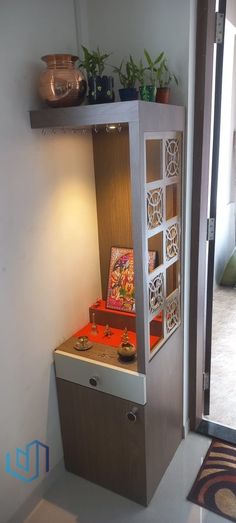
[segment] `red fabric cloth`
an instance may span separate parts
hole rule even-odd
[[[77,337],[86,335],[92,341],[106,345],[111,346],[118,348],[122,341],[121,337],[124,331],[123,330],[111,327],[112,334],[110,337],[104,336],[105,326],[97,325],[98,332],[97,336],[92,333],[92,325],[93,324],[89,323],[73,335]],[[104,300],[100,300],[98,307],[95,303],[90,307],[96,310],[108,311],[113,314],[132,317],[136,317],[134,313],[127,312],[109,309],[106,307],[106,303]],[[158,336],[150,336],[150,345],[151,349],[157,344],[160,339]],[[136,333],[129,331],[128,332],[130,342],[136,346]],[[153,321],[162,322],[162,315],[160,312],[159,316],[155,317]]]
[[[75,333],[74,336],[79,337],[84,335],[88,336],[89,340],[106,345],[116,347],[118,348],[121,342],[122,342],[121,337],[124,331],[120,329],[110,327],[112,334],[110,337],[104,336],[105,326],[97,325],[98,334],[94,335],[92,332],[92,323],[88,323],[87,325]],[[130,342],[136,346],[136,335],[133,331],[128,331],[129,338]],[[150,336],[150,340],[151,348],[155,346],[160,338],[154,336]]]

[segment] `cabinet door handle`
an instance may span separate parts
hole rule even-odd
[[[94,387],[97,387],[98,383],[99,380],[97,376],[94,376],[90,378],[89,381],[90,385]]]
[[[133,408],[132,410],[127,413],[127,418],[130,422],[135,423],[137,419],[137,413],[138,409],[137,408]]]

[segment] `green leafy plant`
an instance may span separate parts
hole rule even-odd
[[[136,66],[135,64],[136,70],[136,75],[137,79],[142,87],[143,85],[144,87],[146,74],[147,69],[148,68],[143,65],[142,59],[141,58]]]
[[[166,56],[164,55],[162,60],[159,65],[157,69],[157,79],[159,83],[159,87],[162,88],[168,88],[173,81],[178,85],[178,80],[175,74],[169,70]]]
[[[101,53],[101,52],[98,46],[95,51],[89,51],[86,47],[82,45],[82,47],[84,55],[84,59],[80,61],[80,66],[84,69],[85,69],[88,77],[95,76],[102,76],[106,65],[107,64],[107,60],[111,55],[112,54],[105,53]]]
[[[119,76],[120,84],[125,88],[134,88],[137,80],[137,67],[131,55],[125,64],[123,59],[121,62],[119,67],[115,66],[113,68],[114,72],[118,74]]]
[[[150,77],[151,83],[157,86],[162,87],[169,87],[173,80],[178,86],[178,80],[175,74],[169,70],[167,57],[163,51],[153,60],[150,55],[146,49],[144,49],[144,54],[148,65],[147,69],[150,73]]]
[[[150,82],[152,85],[156,85],[157,83],[158,77],[157,75],[159,66],[162,61],[164,56],[164,52],[160,53],[155,59],[152,59],[150,55],[146,49],[144,49],[144,53],[147,63],[147,70],[149,71],[150,75]]]

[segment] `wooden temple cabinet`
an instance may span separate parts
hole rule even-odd
[[[183,244],[181,237],[181,227],[184,112],[183,107],[134,101],[60,109],[48,109],[31,112],[31,128],[86,129],[92,136],[93,148],[102,297],[100,302],[90,307],[87,326],[78,325],[78,332],[54,351],[59,409],[66,469],[144,505],[148,504],[182,438],[183,414],[183,325],[181,319],[182,272]],[[119,247],[133,253],[135,300],[117,284],[115,291],[126,310],[113,310],[106,305],[111,247]],[[137,348],[137,355],[134,361],[122,362],[117,355],[120,337],[126,327]],[[76,337],[87,334],[93,348],[82,352],[75,350]],[[104,330],[107,323],[111,326],[113,338],[104,340]],[[92,330],[95,315],[98,332]],[[119,265],[119,275],[124,268]],[[152,256],[156,263],[149,263]]]

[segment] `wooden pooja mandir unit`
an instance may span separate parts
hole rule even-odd
[[[148,504],[182,438],[183,368],[183,329],[181,319],[182,258],[181,229],[181,186],[183,136],[185,115],[182,107],[146,102],[134,101],[91,106],[31,111],[31,128],[87,129],[92,133],[94,157],[102,296],[100,304],[92,304],[88,313],[88,326],[78,325],[79,331],[54,351],[58,399],[66,469],[144,505]],[[132,248],[134,252],[135,290],[135,314],[106,309],[108,276],[111,247]],[[136,361],[123,362],[118,357],[117,348],[125,326],[137,347]],[[79,352],[73,347],[80,333],[87,334],[93,346],[89,351]],[[155,267],[149,272],[148,251],[157,252]],[[108,338],[103,338],[106,323],[114,333]],[[92,333],[94,314],[99,334]]]

